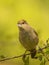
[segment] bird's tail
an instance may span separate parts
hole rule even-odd
[[[31,53],[31,58],[34,58],[36,54],[36,49],[30,51]]]

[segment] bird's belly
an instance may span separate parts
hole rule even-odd
[[[19,39],[22,45],[24,46],[26,50],[33,50],[36,46],[36,45],[33,40],[34,39],[30,40],[30,35],[29,37],[28,33],[24,34],[23,33],[21,37],[19,34]]]

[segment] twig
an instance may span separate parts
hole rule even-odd
[[[46,47],[42,49],[39,47],[40,52],[43,54],[43,57],[44,55],[49,62],[49,60],[48,58],[43,51],[43,49],[48,48]]]
[[[15,56],[10,58],[7,58],[0,60],[0,62],[5,61],[5,60],[11,60],[12,59],[18,58],[24,56],[24,54],[18,56]],[[45,47],[41,48],[41,50],[40,50],[40,47],[39,50],[37,50],[38,53],[41,53],[41,50],[45,49],[49,47],[49,45],[46,46]],[[30,55],[31,53],[27,53],[27,54],[25,54],[25,55]],[[32,52],[33,53],[33,52]]]
[[[0,62],[7,60],[15,59],[16,58],[22,57],[24,54],[21,54],[23,55],[16,56],[9,58],[7,58],[0,60]],[[29,53],[25,55],[30,55],[30,53]]]
[[[49,47],[49,45],[46,46],[42,48],[38,48],[40,49],[37,51],[38,53],[42,52],[40,51]]]

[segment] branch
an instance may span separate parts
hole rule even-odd
[[[5,58],[5,59],[0,60],[0,62],[5,61],[5,60],[11,60],[11,59],[15,59],[15,58],[23,57],[24,56],[24,54],[18,56],[15,56],[10,58]],[[46,46],[42,48],[39,48],[39,50],[37,50],[37,53],[41,53],[41,50],[45,49],[49,47],[49,45]],[[27,55],[30,55],[31,53],[27,53],[27,54],[25,54],[27,56]],[[34,53],[32,52],[32,53]]]
[[[0,60],[0,62],[7,60],[9,60],[17,58],[24,56],[24,55],[23,53],[22,55],[16,56],[9,58],[7,58]],[[30,55],[30,53],[26,54],[25,55]]]
[[[18,56],[15,56],[10,58],[4,58],[4,59],[0,60],[1,63],[2,61],[11,60],[11,59],[19,58],[19,57],[23,57],[24,56],[24,54]],[[47,44],[48,45],[42,48],[39,47],[39,49],[37,50],[37,53],[42,53],[44,55],[42,52],[43,49],[45,49],[49,47],[49,45]],[[31,53],[27,53],[27,54],[25,54],[27,56],[27,55],[30,55]],[[45,42],[48,43],[48,40]],[[32,52],[33,53],[33,52]],[[49,60],[48,61],[49,61]]]

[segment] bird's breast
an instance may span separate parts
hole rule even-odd
[[[31,50],[35,48],[36,47],[36,43],[31,34],[31,37],[28,32],[24,31],[20,31],[19,34],[19,38],[20,42],[27,50]]]

